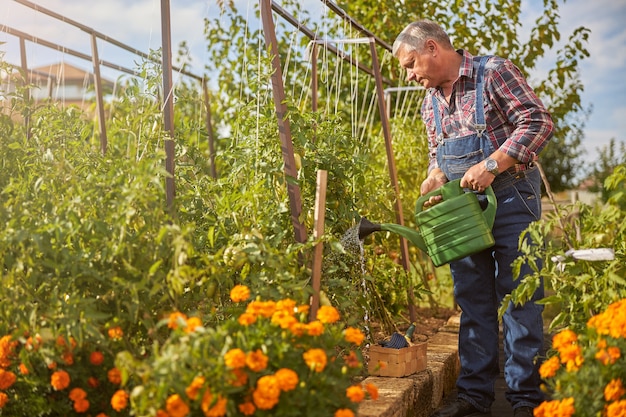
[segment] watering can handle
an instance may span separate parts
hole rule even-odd
[[[465,192],[460,185],[460,178],[447,183],[440,187],[424,195],[419,197],[416,203],[416,213],[422,211],[424,208],[424,203],[429,200],[430,197],[441,195],[444,201],[459,195]],[[492,228],[495,220],[497,201],[495,194],[491,186],[490,186],[485,189],[484,194],[486,195],[488,203],[487,207],[483,211],[483,215],[488,226]]]

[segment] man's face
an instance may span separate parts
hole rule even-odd
[[[431,54],[427,53],[419,53],[415,51],[403,48],[398,52],[398,57],[400,65],[407,70],[407,82],[414,81],[420,84],[426,88],[431,88],[437,86],[436,82],[433,77],[434,72],[434,68]]]

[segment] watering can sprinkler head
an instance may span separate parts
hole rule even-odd
[[[361,217],[359,224],[358,233],[359,240],[364,240],[368,236],[374,232],[382,230],[380,224],[377,224],[370,221],[365,217]]]

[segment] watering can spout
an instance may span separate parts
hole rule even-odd
[[[386,223],[380,224],[374,223],[364,217],[362,217],[359,224],[359,239],[362,240],[373,232],[380,231],[387,231],[401,236],[405,238],[422,250],[426,251],[426,245],[419,231],[410,228],[402,225],[391,223]]]

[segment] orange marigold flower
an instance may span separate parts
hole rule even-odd
[[[609,417],[622,417],[626,415],[626,400],[619,400],[621,401],[616,401],[608,405],[606,409],[606,416]]]
[[[250,325],[255,323],[257,319],[257,316],[253,314],[248,313],[244,313],[239,316],[238,321],[241,325],[246,326]]]
[[[121,384],[122,379],[121,377],[121,373],[119,369],[114,367],[107,372],[107,377],[110,383],[118,385]]]
[[[296,388],[299,381],[298,374],[294,371],[290,369],[286,368],[280,368],[275,374],[276,377],[281,390],[284,391],[290,391]]]
[[[104,413],[100,413],[95,416],[97,417],[109,417]],[[158,413],[157,412],[157,417],[159,417]],[[167,417],[166,415],[165,417]]]
[[[257,380],[257,386],[252,395],[254,403],[258,409],[268,410],[274,407],[278,403],[280,395],[280,387],[275,376],[271,375],[266,375]]]
[[[169,417],[168,413],[166,411],[159,409],[157,412],[155,417]]]
[[[595,358],[599,360],[605,366],[614,364],[621,356],[621,352],[619,348],[614,346],[612,346],[605,349],[601,349],[596,353]]]
[[[276,310],[276,302],[269,300],[271,301],[253,301],[249,303],[246,309],[246,313],[251,314],[257,316],[261,316],[266,318],[270,318]]]
[[[48,369],[56,369],[57,365],[57,363],[53,361],[47,364]]]
[[[289,314],[290,315],[294,315],[296,310],[296,302],[291,299],[288,298],[281,300],[276,303],[276,310],[279,311],[283,311]]]
[[[604,390],[604,397],[606,401],[617,401],[626,393],[626,389],[623,387],[621,379],[612,379],[606,386]]]
[[[184,313],[178,312],[174,312],[169,315],[168,324],[168,328],[172,329],[176,329],[181,325],[187,321],[187,317]]]
[[[314,348],[307,351],[303,353],[303,357],[308,367],[312,370],[318,372],[322,372],[327,364],[327,356],[324,350],[318,348]]]
[[[126,391],[122,390],[117,390],[113,395],[111,399],[110,403],[113,409],[119,412],[127,407],[128,403],[129,395]]]
[[[233,369],[232,373],[233,377],[231,381],[230,382],[231,385],[235,387],[240,387],[246,385],[246,384],[248,380],[248,375],[244,370],[240,368],[235,368],[237,369]]]
[[[68,351],[63,352],[62,357],[63,361],[66,365],[70,365],[74,364],[74,358],[72,352],[68,350]]]
[[[307,324],[307,331],[308,335],[313,336],[318,336],[324,333],[324,326],[321,321],[317,320],[316,320]]]
[[[114,340],[118,340],[122,338],[124,334],[123,330],[120,326],[116,326],[108,329],[108,334],[110,338]]]
[[[615,339],[626,338],[626,298],[625,298],[608,306],[604,312],[590,318],[586,325],[590,328],[595,328],[598,333],[602,335],[609,335]]]
[[[224,359],[226,366],[237,369],[245,367],[246,361],[246,355],[244,351],[238,348],[235,348],[230,350],[225,354]]]
[[[334,413],[334,417],[354,417],[354,412],[349,409],[339,409]]]
[[[345,335],[345,339],[347,342],[356,344],[357,346],[361,344],[365,338],[365,336],[360,329],[355,328],[351,327],[349,327],[344,330]]]
[[[230,293],[230,297],[233,302],[238,303],[242,301],[244,301],[250,298],[250,291],[248,287],[244,285],[236,285],[231,289]]]
[[[326,324],[333,323],[337,322],[340,318],[339,312],[335,308],[331,306],[321,306],[317,313],[317,319],[321,322]]]
[[[346,396],[353,402],[358,403],[362,401],[365,397],[365,392],[362,387],[361,385],[352,385],[346,389]]]
[[[0,409],[4,408],[4,407],[8,402],[9,399],[7,394],[3,392],[0,392]]]
[[[11,360],[14,355],[14,350],[18,343],[17,341],[13,341],[11,335],[4,335],[0,340],[0,367],[5,368],[11,366]]]
[[[24,363],[20,363],[19,366],[19,370],[22,375],[28,375],[30,372],[28,368]]]
[[[74,410],[78,413],[86,413],[90,406],[90,402],[85,398],[84,398],[76,401],[75,401],[73,406]]]
[[[172,417],[185,417],[190,411],[189,407],[181,397],[177,394],[173,394],[168,397],[166,401],[166,410],[168,414]]]
[[[547,360],[542,363],[539,369],[539,373],[541,377],[545,379],[553,377],[556,373],[560,367],[560,360],[558,356],[553,356]]]
[[[70,377],[67,372],[63,370],[59,370],[54,372],[51,376],[51,383],[52,387],[56,390],[62,390],[68,387],[70,383]]]
[[[266,369],[268,362],[268,357],[259,349],[248,353],[246,356],[245,362],[248,368],[254,372],[258,372]]]
[[[185,389],[186,395],[192,400],[196,400],[198,396],[200,390],[203,386],[205,382],[205,378],[202,376],[196,376],[192,381],[190,385]]]
[[[15,374],[13,372],[4,370],[5,369],[0,369],[0,390],[5,390],[11,387],[15,382],[17,378]]]
[[[558,333],[553,337],[553,341],[552,345],[554,349],[556,349],[560,351],[562,347],[570,346],[571,345],[577,343],[578,338],[576,333],[568,329],[565,329]]]
[[[570,417],[574,414],[575,410],[574,405],[574,398],[569,397],[562,400],[546,401],[540,404],[534,411],[534,417],[553,417],[557,416],[562,417]]]
[[[279,326],[283,329],[288,329],[294,324],[299,321],[293,316],[293,314],[288,312],[284,310],[278,310],[272,315],[271,322]]]
[[[239,404],[238,407],[239,411],[243,414],[247,416],[255,414],[256,408],[253,403],[249,402],[244,402],[246,403]]]
[[[295,336],[302,336],[307,330],[308,329],[307,324],[297,321],[293,323],[289,329],[291,333]]]
[[[104,354],[99,351],[95,351],[90,354],[90,359],[89,359],[91,364],[97,366],[101,365],[104,361]]]
[[[202,326],[202,322],[200,318],[196,317],[192,317],[187,320],[185,329],[183,330],[187,333],[191,333],[194,332],[197,328]]]
[[[92,388],[96,388],[100,385],[99,381],[96,377],[90,376],[87,381],[88,385]]]
[[[208,388],[204,393],[201,403],[201,408],[205,416],[206,417],[222,417],[226,415],[226,409],[227,399],[220,394],[218,394],[217,398],[214,402],[213,395]]]
[[[309,305],[301,305],[296,307],[297,313],[301,313],[306,315],[309,311],[310,307]]]
[[[377,386],[371,383],[367,383],[365,386],[365,389],[369,395],[372,400],[377,400],[379,396],[379,394]]]
[[[76,387],[72,389],[69,394],[69,398],[73,401],[77,401],[81,399],[85,399],[87,397],[87,393],[81,388]]]
[[[349,354],[345,355],[344,357],[344,361],[345,361],[347,366],[351,368],[357,368],[361,365],[359,359],[354,351],[350,351]]]

